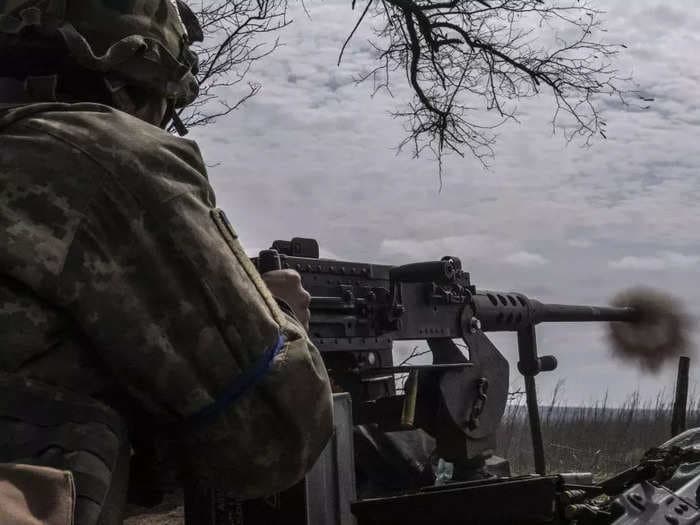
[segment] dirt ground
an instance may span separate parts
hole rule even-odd
[[[182,494],[175,494],[165,498],[163,503],[146,512],[137,507],[129,507],[128,512],[131,516],[124,521],[124,525],[184,525],[184,508],[182,504]]]

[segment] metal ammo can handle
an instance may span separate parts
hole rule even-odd
[[[258,270],[261,275],[268,272],[282,269],[281,259],[277,250],[271,249],[260,251],[257,260],[257,264]]]

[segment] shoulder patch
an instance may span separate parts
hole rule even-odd
[[[285,323],[282,313],[276,301],[265,284],[256,268],[250,259],[245,253],[236,233],[223,210],[216,208],[211,211],[211,216],[224,239],[239,263],[253,283],[270,310],[276,322],[283,326]]]

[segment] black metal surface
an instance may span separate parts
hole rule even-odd
[[[259,253],[258,257],[257,266],[259,273],[262,274],[272,271],[281,269],[282,266],[281,261],[279,254],[276,250],[264,250]]]
[[[537,401],[537,397],[535,379],[533,376],[528,375],[524,377],[526,393],[529,422],[533,452],[535,471],[538,474],[544,475],[546,472],[546,465],[539,413]]]
[[[470,439],[470,454],[485,451],[495,447],[495,443],[492,439],[499,425],[506,406],[509,380],[509,363],[482,332],[465,334],[464,340],[469,349],[470,361],[474,365],[471,369],[464,371],[461,376],[454,374],[442,376],[440,387],[444,405],[449,412],[452,421],[456,423],[462,433]],[[431,348],[435,350],[435,340],[430,340]]]
[[[460,483],[431,488],[420,492],[391,497],[370,499],[355,502],[352,506],[352,510],[356,517],[359,525],[402,525],[408,523],[435,524],[462,524],[466,525],[487,524],[524,524],[533,525],[558,523],[557,494],[560,482],[556,476],[548,477],[531,477],[500,480]]]
[[[629,308],[551,304],[546,304],[519,293],[511,292],[477,291],[473,298],[474,312],[481,322],[483,331],[516,331],[527,326],[548,322],[584,322],[617,321],[633,322],[638,319],[637,314],[633,309]]]
[[[687,399],[688,394],[689,374],[690,358],[682,355],[679,360],[673,409],[671,427],[671,437],[678,435],[686,429]]]
[[[535,327],[531,325],[518,331],[518,348],[520,361],[518,366],[524,377],[527,404],[535,468],[536,473],[544,475],[546,471],[546,467],[543,441],[542,437],[536,388],[535,376],[540,368],[540,362],[537,353],[537,349]]]
[[[413,282],[436,282],[441,283],[453,281],[461,267],[454,259],[446,258],[440,261],[434,261],[418,263],[413,263],[391,268],[389,272],[390,279],[393,281],[406,283]]]
[[[459,370],[465,368],[470,368],[474,366],[474,363],[454,363],[425,365],[405,365],[389,367],[380,367],[367,369],[360,372],[360,376],[370,376],[378,374],[393,373],[408,373],[414,371],[438,371]]]
[[[453,270],[455,263],[444,261],[400,267],[280,255],[281,267],[295,269],[301,274],[303,286],[312,295],[310,335],[317,347],[323,352],[374,351],[392,348],[393,341],[425,339],[429,337],[461,338],[460,314],[469,297],[469,277],[460,270]],[[391,281],[390,274],[392,270],[399,277],[413,282]],[[447,274],[449,282],[432,282],[433,277],[437,281]]]
[[[550,322],[587,322],[610,321],[633,322],[639,319],[636,311],[631,308],[627,308],[600,306],[586,306],[551,304],[544,304],[537,301],[533,301],[535,310],[535,323]]]
[[[387,396],[372,400],[357,403],[353,406],[354,424],[367,424],[376,423],[385,431],[400,430],[405,429],[401,423],[401,415],[404,403],[404,396]]]

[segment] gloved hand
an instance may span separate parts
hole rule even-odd
[[[300,274],[294,270],[285,269],[283,270],[275,270],[264,273],[262,277],[274,297],[286,303],[292,310],[298,321],[308,330],[309,326],[310,312],[309,306],[310,306],[311,295],[303,288]]]

